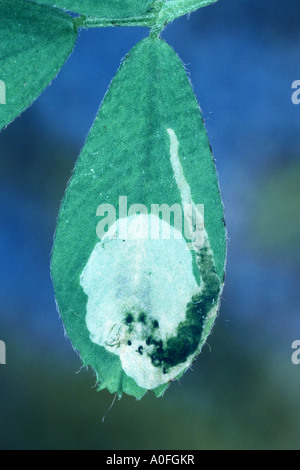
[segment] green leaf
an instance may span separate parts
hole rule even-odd
[[[114,18],[118,19],[135,17],[146,13],[149,8],[154,2],[154,0],[35,0],[36,2],[55,6],[70,11],[88,16],[91,16],[103,18]]]
[[[209,5],[216,2],[218,0],[170,0],[166,1],[161,1],[161,8],[158,14],[156,22],[159,28],[163,28],[167,24],[179,17],[193,12],[201,8]]]
[[[223,285],[226,251],[226,237],[221,200],[215,166],[201,113],[182,63],[173,50],[161,39],[148,38],[139,43],[127,56],[110,87],[79,159],[61,206],[52,257],[52,274],[58,306],[68,334],[75,349],[79,351],[84,364],[94,367],[100,387],[120,395],[124,392],[139,398],[150,388],[160,397],[172,380],[181,377],[195,359],[212,328],[219,306]],[[204,227],[202,208],[204,204]]]
[[[0,78],[2,85],[2,93],[5,97],[5,104],[0,104],[0,129],[7,125],[29,106],[49,84],[58,73],[60,69],[72,51],[77,38],[77,33],[74,28],[73,19],[67,14],[51,7],[38,5],[22,0],[0,0],[0,15],[1,19],[0,40]]]

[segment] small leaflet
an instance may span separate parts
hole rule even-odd
[[[57,75],[61,68],[72,52],[77,39],[77,32],[74,27],[73,18],[63,11],[43,5],[21,0],[0,0],[0,16],[1,20],[0,39],[0,130],[6,126],[24,111],[38,97]]]
[[[182,376],[195,360],[211,330],[218,312],[223,286],[226,256],[226,234],[223,211],[215,165],[200,109],[182,63],[170,46],[159,38],[147,38],[135,46],[124,60],[109,89],[77,163],[60,209],[52,257],[52,274],[58,307],[68,335],[75,349],[79,351],[83,364],[92,366],[96,374],[99,389],[107,388],[111,393],[125,393],[140,398],[150,389],[158,396],[162,395],[172,381]]]

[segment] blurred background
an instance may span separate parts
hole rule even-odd
[[[233,449],[300,449],[300,367],[291,363],[292,342],[300,339],[300,212],[300,105],[291,104],[292,82],[300,79],[300,0],[221,0],[216,4],[203,9],[168,26],[162,35],[175,49],[187,66],[202,109],[217,165],[226,213],[229,240],[226,284],[221,311],[212,334],[193,368],[158,400],[149,392],[140,402],[127,396],[116,402],[102,424],[102,419],[114,398],[106,391],[96,393],[94,376],[91,370],[80,370],[81,363],[66,337],[57,311],[49,272],[50,254],[60,202],[73,167],[91,127],[102,99],[123,57],[136,42],[147,36],[147,30],[142,28],[97,29],[81,31],[75,50],[57,78],[31,108],[0,134],[0,339],[6,342],[7,366],[0,365],[0,449],[103,449],[107,450],[142,449],[160,450]]]

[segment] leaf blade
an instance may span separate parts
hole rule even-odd
[[[6,104],[0,105],[0,130],[8,125],[36,99],[55,77],[73,50],[77,37],[72,18],[63,12],[46,6],[37,5],[33,3],[21,0],[1,0],[0,5],[1,26],[0,35],[0,79],[5,83],[6,93]]]
[[[155,292],[147,317],[152,319],[152,326],[139,326],[159,355],[154,324],[154,312],[159,315],[161,307],[160,329],[165,321],[172,325],[177,303],[181,301],[185,310],[187,305],[191,321],[181,320],[181,331],[198,331],[195,345],[195,338],[185,338],[185,345],[189,343],[193,349],[192,354],[177,347],[176,338],[172,337],[172,328],[166,330],[176,347],[166,340],[164,361],[172,370],[171,381],[182,374],[201,347],[210,331],[217,313],[226,257],[226,236],[223,218],[223,209],[212,155],[200,110],[181,61],[171,48],[162,40],[150,38],[138,44],[127,56],[110,87],[76,166],[74,174],[64,198],[59,217],[52,258],[52,273],[58,305],[69,336],[85,362],[95,369],[102,388],[106,387],[113,393],[127,393],[140,398],[150,387],[159,397],[168,386],[170,377],[154,379],[149,386],[147,377],[131,374],[113,349],[114,345],[107,347],[92,340],[93,333],[89,321],[89,302],[101,306],[96,319],[104,315],[103,324],[97,331],[104,331],[118,307],[110,309],[109,301],[118,303],[120,282],[127,293],[124,302],[136,295],[140,308],[146,298]],[[152,204],[182,205],[182,195],[176,182],[170,159],[172,150],[179,161],[194,202],[205,206],[205,224],[214,258],[214,264],[206,256],[202,273],[202,283],[211,272],[211,283],[218,283],[217,298],[207,290],[205,294],[213,303],[210,309],[202,302],[205,319],[196,307],[201,297],[188,294],[200,285],[199,265],[196,254],[186,256],[181,250],[181,245],[177,245],[173,256],[165,257],[164,252],[173,253],[171,247],[165,244],[162,252],[157,245],[145,244],[142,267],[138,267],[139,248],[134,243],[126,250],[120,241],[117,251],[109,251],[112,245],[100,242],[96,232],[97,226],[96,210],[99,204],[110,204],[120,212],[120,196],[127,196],[128,207],[141,202],[150,214]],[[88,276],[97,277],[98,267],[102,277],[97,287],[97,300],[91,300],[94,290],[89,288]],[[125,280],[136,268],[139,289],[135,295],[130,289],[133,281]],[[111,330],[121,324],[122,332],[112,336],[126,338],[131,328],[115,320]],[[97,269],[93,271],[92,257],[98,247],[101,256]],[[169,138],[176,135],[180,144],[179,151],[171,142]],[[134,346],[136,362],[141,359],[139,347]],[[102,303],[107,291],[111,293],[107,303]],[[128,343],[124,342],[116,348],[126,348]],[[194,302],[184,301],[186,291],[188,300],[192,298]],[[159,286],[164,286],[161,298]],[[176,351],[182,356],[175,359]],[[176,369],[178,363],[184,368]],[[145,291],[144,285],[151,285]],[[149,279],[153,272],[154,280]]]

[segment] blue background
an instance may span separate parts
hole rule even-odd
[[[168,26],[162,36],[176,51],[186,65],[202,109],[217,165],[226,214],[229,240],[226,284],[221,311],[214,330],[195,365],[180,381],[173,384],[162,399],[157,399],[150,393],[140,401],[125,396],[114,405],[103,424],[101,420],[114,398],[106,392],[97,393],[94,388],[95,381],[92,371],[80,370],[81,363],[66,337],[56,309],[49,269],[51,248],[60,201],[73,167],[91,127],[107,88],[123,57],[136,42],[147,36],[147,30],[142,28],[110,28],[81,31],[75,50],[55,81],[25,113],[0,134],[0,337],[7,345],[7,366],[0,366],[0,448],[7,449],[256,449],[300,448],[300,367],[291,363],[292,341],[300,339],[299,293],[300,261],[300,106],[292,104],[292,82],[300,79],[300,5],[298,0],[221,0],[216,4],[203,9]]]

